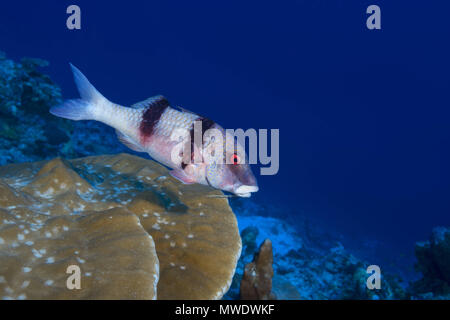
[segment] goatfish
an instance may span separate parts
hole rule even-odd
[[[155,96],[127,107],[116,104],[105,98],[76,67],[70,64],[76,85],[80,95],[81,99],[66,100],[61,104],[51,108],[50,113],[59,117],[74,120],[95,120],[103,123],[115,129],[119,141],[132,150],[139,152],[145,152],[153,159],[171,169],[169,173],[175,178],[185,184],[201,184],[232,193],[233,196],[250,197],[252,193],[258,191],[257,181],[250,168],[245,150],[240,142],[230,137],[228,132],[212,120],[198,115],[180,107],[172,107],[164,96]],[[200,127],[200,134],[205,135],[206,130],[219,132],[219,138],[217,134],[201,140],[201,143],[191,141]],[[175,138],[180,131],[188,133]],[[231,148],[232,153],[225,151]],[[198,158],[202,161],[191,161]],[[206,157],[210,152],[213,156]]]

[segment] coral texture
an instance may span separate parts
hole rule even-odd
[[[273,266],[272,268],[273,261],[272,244],[270,240],[266,239],[260,247],[258,252],[255,256],[253,261],[245,266],[244,274],[241,281],[240,292],[241,299],[248,300],[263,300],[274,299],[275,297],[271,292],[272,288]]]
[[[165,299],[219,299],[228,290],[241,250],[241,242],[235,217],[226,200],[214,196],[222,193],[207,187],[198,185],[181,185],[167,174],[167,169],[154,162],[129,155],[91,157],[67,161],[59,159],[34,163],[8,165],[0,168],[0,262],[0,297],[11,298],[60,298],[69,299],[114,298]],[[81,290],[70,290],[66,289],[67,267],[74,264],[82,269]]]

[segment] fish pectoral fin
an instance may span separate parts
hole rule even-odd
[[[195,180],[186,174],[186,172],[180,168],[179,168],[177,169],[176,169],[169,171],[170,175],[184,184],[191,184],[195,183]]]
[[[116,135],[120,142],[129,148],[137,152],[145,152],[139,144],[138,144],[129,137],[121,132],[117,130],[116,131]]]

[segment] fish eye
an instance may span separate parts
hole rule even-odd
[[[231,157],[231,163],[235,165],[239,164],[240,162],[240,158],[235,152]]]

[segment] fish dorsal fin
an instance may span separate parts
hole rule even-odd
[[[121,132],[117,130],[116,129],[116,134],[120,142],[132,150],[136,151],[137,152],[145,152],[140,145],[139,145],[134,141],[126,135]]]
[[[138,109],[146,108],[150,107],[154,105],[158,105],[169,106],[169,102],[168,101],[165,97],[161,95],[157,95],[149,98],[140,102],[136,103],[131,106],[131,108]]]
[[[174,108],[178,109],[182,112],[192,114],[198,116],[199,116],[198,114],[188,110],[180,106],[177,106]]]

